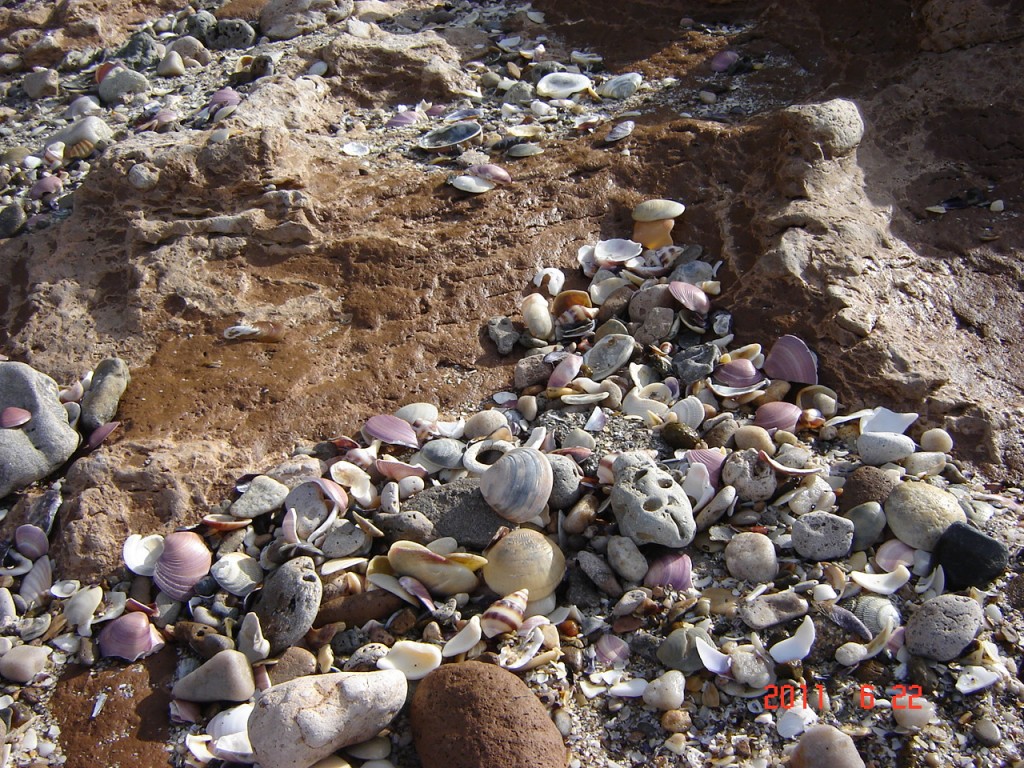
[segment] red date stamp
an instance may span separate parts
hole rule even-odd
[[[899,684],[892,686],[894,692],[891,698],[891,705],[892,709],[918,710],[923,708],[920,704],[915,704],[914,699],[923,695],[921,686],[915,685],[907,686]],[[859,704],[861,709],[871,709],[875,706],[876,698],[873,686],[863,684],[860,688]]]
[[[806,708],[814,704],[808,704],[816,698],[816,709],[824,709],[825,693],[824,686],[816,684],[810,694],[806,682],[798,685],[789,684],[777,685],[769,685],[765,686],[764,706],[766,710],[790,709],[796,707]],[[921,686],[894,685],[891,700],[891,709],[900,709],[917,710],[923,707],[914,700],[923,696]],[[876,691],[872,685],[860,685],[858,705],[863,709],[873,709],[876,703]]]

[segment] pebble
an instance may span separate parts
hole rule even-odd
[[[544,356],[539,354],[531,354],[522,358],[516,363],[513,376],[514,387],[520,391],[532,385],[545,383],[553,370],[552,366],[544,361]]]
[[[674,710],[681,707],[684,700],[686,679],[683,673],[675,669],[667,671],[650,682],[642,695],[644,703],[656,709],[663,711]]]
[[[654,307],[647,314],[642,324],[633,334],[636,342],[645,346],[655,344],[667,339],[671,336],[672,330],[676,317],[676,312],[674,308],[662,307]]]
[[[836,98],[826,102],[791,106],[782,111],[785,121],[797,135],[798,140],[820,146],[825,157],[842,156],[848,154],[858,147],[862,139],[865,126],[859,110],[855,103],[849,100]]]
[[[223,650],[174,684],[171,693],[172,697],[200,703],[221,701],[242,702],[247,701],[255,693],[255,684],[249,660],[241,652],[234,650]]]
[[[60,80],[58,72],[52,69],[41,69],[25,75],[22,81],[22,87],[29,98],[35,100],[57,95],[60,89]]]
[[[268,672],[272,685],[278,685],[302,677],[313,674],[316,670],[316,657],[309,651],[296,645],[285,650],[276,663],[268,668]]]
[[[577,502],[582,494],[580,483],[582,475],[579,465],[570,457],[559,454],[544,454],[551,466],[553,481],[548,503],[552,510],[563,510],[567,509]]]
[[[620,597],[624,591],[607,562],[599,555],[587,550],[581,550],[576,557],[581,571],[603,592],[614,599]]]
[[[565,768],[567,752],[561,736],[544,707],[522,680],[497,666],[474,661],[443,665],[421,681],[413,696],[410,715],[415,746],[422,768],[479,768],[499,765],[503,768]]]
[[[844,557],[851,551],[855,527],[851,520],[823,511],[815,511],[803,515],[794,522],[792,529],[792,544],[797,553],[807,559],[814,561],[832,560]]]
[[[926,430],[920,437],[920,446],[923,451],[947,454],[951,451],[954,445],[953,439],[945,429],[937,428]]]
[[[108,358],[101,361],[94,370],[92,384],[81,401],[81,411],[80,424],[84,430],[91,432],[106,423],[112,421],[116,413],[120,400],[131,380],[128,365],[121,358]]]
[[[734,486],[738,497],[741,501],[762,501],[772,498],[777,488],[775,472],[769,464],[760,458],[758,451],[751,449],[734,451],[726,459],[721,468],[722,484]]]
[[[857,440],[857,449],[863,463],[872,466],[877,466],[892,462],[897,462],[913,454],[916,448],[912,439],[905,435],[893,433],[877,432],[861,434]]]
[[[752,600],[742,602],[739,607],[738,615],[750,628],[759,631],[791,620],[806,615],[808,610],[808,602],[790,589],[782,592],[762,595]]]
[[[232,503],[228,512],[235,517],[251,519],[271,512],[281,507],[290,492],[288,486],[265,475],[259,475],[251,480],[248,487],[240,497]]]
[[[342,622],[349,626],[364,626],[369,620],[383,621],[406,604],[400,598],[385,590],[379,589],[336,598],[322,604],[314,621],[315,626],[322,626],[333,623]]]
[[[843,486],[842,493],[839,498],[839,511],[844,514],[854,507],[867,502],[875,502],[879,504],[884,504],[889,495],[900,483],[899,477],[896,473],[872,467],[860,467],[850,475]]]
[[[819,724],[810,727],[802,734],[796,747],[791,754],[789,764],[793,768],[821,768],[826,765],[830,768],[864,768],[865,764],[858,752],[852,738],[831,725]]]
[[[685,493],[668,472],[657,467],[647,455],[636,453],[627,453],[617,458],[613,466],[615,482],[611,495],[611,505],[621,532],[640,546],[653,543],[673,548],[685,547],[693,540],[696,530],[690,503]]]
[[[250,47],[255,42],[256,35],[255,31],[251,25],[240,19],[222,19],[217,22],[216,27],[208,33],[206,43],[209,48],[215,50],[226,50]]]
[[[740,450],[750,449],[759,451],[763,451],[769,455],[773,455],[775,451],[775,445],[767,430],[762,427],[754,425],[746,425],[738,428],[734,433],[733,438],[736,448]]]
[[[433,525],[434,537],[453,537],[467,548],[484,549],[500,528],[508,524],[485,501],[480,491],[480,482],[478,478],[463,478],[450,483],[427,488],[411,497],[403,503],[402,511],[419,512]]]
[[[182,56],[176,51],[169,51],[158,64],[156,71],[159,76],[166,77],[171,77],[183,75],[186,69]]]
[[[1004,542],[986,534],[966,523],[954,522],[940,537],[934,549],[932,563],[943,567],[946,590],[957,591],[971,586],[984,587],[1007,569],[1009,559],[1009,549]]]
[[[628,314],[631,321],[642,323],[653,309],[659,307],[675,311],[678,301],[672,296],[669,286],[665,284],[658,284],[653,286],[636,291],[629,302]]]
[[[507,355],[511,353],[520,338],[520,334],[516,329],[513,323],[508,317],[502,316],[496,316],[489,319],[487,323],[487,331],[490,338],[496,345],[499,354],[503,355]]]
[[[905,645],[910,653],[943,662],[947,662],[957,658],[973,640],[982,625],[983,612],[977,601],[965,596],[946,594],[925,601],[906,623],[905,632]]]
[[[160,176],[159,170],[147,164],[140,163],[136,163],[129,169],[128,176],[128,182],[132,187],[141,191],[148,191],[156,187],[159,182]]]
[[[29,682],[44,669],[47,659],[53,650],[47,646],[19,645],[10,650],[0,658],[0,675],[11,681],[24,684]]]
[[[140,70],[154,66],[160,59],[160,53],[155,38],[143,31],[133,33],[123,47],[117,52],[116,57],[133,70]]]
[[[151,86],[148,80],[142,73],[126,68],[119,68],[109,73],[99,85],[98,91],[101,101],[106,105],[112,105],[126,101],[128,97],[149,91]]]
[[[843,516],[851,521],[854,527],[854,533],[851,548],[854,553],[865,550],[878,541],[886,525],[886,519],[882,506],[878,502],[869,501],[850,508]]]
[[[666,667],[677,670],[685,674],[692,674],[705,668],[699,654],[695,639],[700,638],[713,647],[717,645],[706,630],[701,627],[686,627],[673,630],[657,649],[656,655],[658,660]]]
[[[19,232],[24,226],[27,220],[27,216],[24,210],[19,203],[15,202],[0,208],[0,238],[8,238],[13,236]]]
[[[754,532],[745,532],[736,535],[730,540],[725,549],[725,561],[728,572],[737,579],[758,583],[770,582],[778,575],[779,566],[774,545],[766,535]]]
[[[742,646],[731,651],[729,655],[732,660],[730,672],[736,681],[757,689],[761,689],[774,681],[774,669],[773,662],[754,650],[753,646]]]
[[[620,577],[631,583],[641,583],[648,570],[648,562],[633,540],[624,536],[611,536],[608,540],[606,554],[609,564]]]
[[[278,654],[301,639],[312,626],[319,610],[322,594],[322,584],[316,572],[313,560],[307,556],[300,556],[289,561],[268,575],[253,611],[259,617],[264,636],[271,644],[271,655]]]
[[[925,482],[907,481],[895,488],[885,501],[884,508],[887,522],[894,535],[909,546],[930,552],[934,549],[943,533],[955,522],[966,522],[966,515],[954,496]]]
[[[389,724],[405,703],[408,687],[405,676],[395,669],[372,672],[341,672],[303,677],[269,688],[258,697],[248,721],[248,733],[257,762],[264,768],[306,768],[342,748],[363,742],[374,737]]]
[[[991,720],[987,718],[981,718],[975,722],[973,729],[973,733],[978,742],[983,746],[991,748],[998,747],[1002,740],[1002,735],[997,725]]]

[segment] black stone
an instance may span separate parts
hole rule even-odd
[[[943,533],[933,552],[932,566],[943,566],[946,587],[951,590],[959,590],[971,586],[984,586],[1000,575],[1007,568],[1009,557],[1008,547],[1002,542],[965,523],[955,522]]]

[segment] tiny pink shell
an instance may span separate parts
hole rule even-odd
[[[686,308],[701,315],[705,315],[710,311],[711,303],[706,293],[700,288],[692,284],[680,281],[674,281],[669,283],[669,288],[671,293],[676,300]]]
[[[399,445],[415,449],[419,449],[419,443],[415,432],[412,426],[402,419],[392,415],[381,414],[369,418],[362,431],[370,439],[379,439],[388,444]]]
[[[228,86],[213,93],[210,99],[209,103],[212,107],[221,108],[231,106],[237,106],[241,101],[241,95],[236,91]]]
[[[349,500],[344,488],[333,480],[328,478],[317,478],[311,481],[317,484],[323,492],[325,497],[338,506],[340,513],[343,513],[347,508]]]
[[[629,644],[614,634],[605,634],[595,644],[595,649],[599,660],[608,665],[624,664],[628,660],[630,653]]]
[[[154,653],[164,647],[165,643],[161,635],[151,623],[147,615],[140,612],[128,612],[110,622],[99,634],[99,644],[102,657],[119,657],[131,662]]]
[[[59,194],[63,189],[63,182],[59,177],[50,175],[40,179],[29,189],[29,197],[34,200],[38,200],[50,195]]]
[[[725,457],[720,451],[711,449],[691,449],[686,452],[686,459],[691,463],[700,463],[705,465],[708,470],[710,480],[713,486],[718,487],[720,483],[720,478],[721,468],[725,461]]]
[[[547,385],[550,388],[558,388],[567,386],[574,379],[581,369],[583,364],[583,359],[581,355],[571,354],[565,357],[554,369],[549,378]]]
[[[398,112],[388,120],[385,127],[394,128],[408,127],[417,123],[421,120],[422,116],[417,110],[406,110]]]
[[[48,538],[44,530],[35,525],[25,524],[18,527],[15,532],[15,541],[17,550],[31,560],[35,560],[48,553],[49,545]]]
[[[764,380],[764,376],[753,364],[749,359],[739,358],[719,366],[715,371],[713,377],[715,381],[727,387],[740,388],[752,386]]]
[[[883,543],[876,549],[875,562],[885,571],[891,573],[902,564],[908,568],[912,567],[914,563],[914,549],[898,539],[893,538]]]
[[[32,417],[31,412],[19,407],[11,406],[4,409],[0,414],[0,428],[9,429],[15,428],[23,425],[29,422]]]
[[[508,184],[513,181],[507,170],[495,164],[488,163],[484,164],[473,165],[466,169],[467,174],[490,181],[497,184]]]
[[[436,610],[436,606],[428,589],[422,582],[415,578],[410,576],[400,576],[398,580],[399,585],[409,593],[418,599],[428,611],[432,611]]]
[[[765,374],[772,378],[781,379],[785,381],[812,385],[818,383],[817,368],[816,360],[805,343],[797,337],[792,335],[784,335],[775,342],[767,356],[763,367]]]
[[[414,476],[426,479],[430,474],[422,467],[395,460],[377,459],[375,465],[378,472],[385,478],[392,480],[401,480],[407,477]]]
[[[770,431],[776,429],[791,432],[795,430],[802,414],[801,408],[791,403],[779,401],[762,404],[755,412],[754,424]]]
[[[86,444],[86,449],[92,451],[101,445],[110,434],[120,426],[121,422],[117,421],[112,421],[99,426],[90,434]]]

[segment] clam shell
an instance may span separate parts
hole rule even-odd
[[[395,669],[401,671],[405,676],[407,680],[420,680],[441,665],[442,657],[441,648],[427,643],[400,640],[393,645],[386,655],[377,660],[378,669]]]
[[[308,541],[311,534],[319,528],[331,514],[333,504],[325,498],[323,490],[320,485],[314,482],[306,482],[300,484],[291,490],[285,498],[283,506],[288,515],[294,515],[294,532],[296,537],[295,541]]]
[[[415,432],[410,424],[402,419],[392,415],[382,414],[371,417],[367,421],[362,430],[364,436],[371,440],[380,440],[386,444],[398,445],[415,449],[419,448],[419,442]]]
[[[408,541],[397,541],[389,548],[387,560],[396,575],[403,576],[411,576],[423,584],[432,594],[447,597],[460,593],[471,593],[478,585],[477,575],[469,568],[449,558],[434,552],[421,545]]]
[[[895,628],[902,624],[902,618],[898,609],[888,598],[878,595],[861,595],[853,605],[852,612],[873,635],[879,633],[889,623]]]
[[[468,471],[474,474],[483,474],[500,458],[516,447],[513,443],[501,440],[483,440],[469,445],[463,457],[463,467]]]
[[[506,155],[513,158],[520,158],[538,155],[544,152],[543,148],[533,142],[523,142],[512,146],[506,150]]]
[[[891,539],[880,545],[876,551],[874,560],[880,568],[887,572],[893,572],[898,566],[903,565],[909,568],[913,566],[915,558],[915,549],[898,539]]]
[[[212,556],[201,536],[192,532],[180,531],[169,534],[164,541],[164,548],[157,561],[153,573],[153,579],[158,588],[174,600],[185,600],[192,595],[193,587],[210,572]]]
[[[165,644],[161,635],[150,622],[145,613],[131,612],[123,615],[106,625],[99,636],[100,653],[104,657],[118,657],[131,662],[160,650]]]
[[[525,324],[530,334],[538,339],[550,339],[553,333],[554,326],[547,299],[538,292],[525,297],[519,307]]]
[[[642,253],[643,249],[642,244],[629,239],[617,238],[599,241],[594,248],[594,255],[600,265],[618,265],[626,262]]]
[[[564,72],[554,72],[544,76],[536,83],[536,92],[538,96],[545,98],[566,98],[578,92],[592,88],[592,81],[586,75]]]
[[[600,85],[596,90],[599,96],[604,98],[619,99],[625,99],[630,97],[637,91],[643,80],[642,76],[638,73],[625,73],[611,78]]]
[[[648,587],[659,586],[669,586],[675,589],[684,590],[692,587],[692,563],[690,558],[687,554],[671,552],[657,558],[650,566],[644,578],[643,585]]]
[[[507,534],[485,552],[488,562],[483,568],[483,577],[489,588],[498,594],[507,595],[525,588],[534,602],[541,600],[552,594],[565,574],[565,559],[560,549],[544,534],[528,528],[520,528]]]
[[[764,376],[753,364],[750,360],[741,358],[732,360],[717,367],[713,374],[713,378],[715,382],[724,386],[737,389],[751,387],[758,384],[764,380]]]
[[[605,143],[613,143],[621,140],[629,136],[635,130],[635,122],[631,120],[627,120],[615,125],[608,133],[605,138]]]
[[[417,421],[423,421],[436,422],[439,417],[439,412],[437,406],[431,403],[423,402],[412,402],[401,407],[394,413],[395,417],[399,418],[407,422],[411,425]]]
[[[830,388],[823,385],[818,384],[808,386],[799,390],[795,398],[795,404],[803,410],[814,409],[820,411],[822,415],[829,418],[835,415],[837,408],[838,396],[836,392]]]
[[[45,555],[36,560],[29,572],[24,576],[18,593],[30,607],[40,605],[49,595],[49,591],[53,584],[51,560]]]
[[[0,428],[7,429],[13,429],[28,423],[32,417],[30,411],[19,407],[10,406],[5,408],[0,413]]]
[[[240,552],[225,554],[210,567],[210,573],[219,585],[230,594],[241,597],[245,597],[257,589],[263,580],[263,570],[256,559]]]
[[[482,615],[480,621],[481,630],[486,637],[491,638],[503,633],[516,631],[522,625],[529,598],[529,589],[521,589],[502,598],[491,604]]]
[[[726,457],[720,450],[714,449],[698,449],[687,450],[685,456],[686,460],[691,463],[700,463],[707,467],[709,474],[709,478],[713,486],[718,487],[720,483],[721,468],[725,461]]]
[[[668,286],[672,295],[684,308],[705,316],[711,309],[711,303],[706,293],[700,288],[690,283],[679,281],[671,281]]]
[[[493,190],[497,185],[496,183],[487,179],[467,174],[454,176],[447,182],[452,186],[461,191],[473,194],[481,194]]]
[[[781,401],[762,404],[755,412],[754,424],[768,430],[776,429],[791,432],[795,431],[802,413],[801,409],[793,404]]]
[[[479,615],[474,615],[461,630],[446,643],[442,650],[442,657],[447,658],[460,655],[468,652],[478,644],[482,637],[481,619]]]
[[[548,380],[547,385],[548,388],[557,388],[567,386],[577,375],[581,369],[583,364],[583,357],[575,354],[570,354],[565,357],[555,368]]]
[[[817,368],[817,359],[801,339],[792,335],[784,335],[775,342],[765,360],[763,370],[767,376],[791,382],[813,385],[818,383]]]
[[[422,459],[429,469],[431,464],[439,469],[453,469],[461,466],[466,449],[465,443],[451,438],[439,438],[425,443],[423,447],[414,458]]]
[[[48,538],[44,530],[35,525],[26,524],[18,527],[15,532],[15,543],[18,551],[30,559],[35,560],[48,553],[49,547]]]
[[[633,208],[632,217],[634,221],[641,222],[657,221],[676,218],[685,211],[685,205],[677,201],[662,199],[646,200]]]
[[[624,666],[628,660],[630,655],[629,644],[621,638],[616,635],[608,633],[601,636],[594,645],[597,659],[608,666]]]
[[[689,396],[672,404],[669,412],[675,414],[680,422],[692,428],[696,429],[703,423],[706,413],[703,403],[696,396]]]
[[[417,143],[419,148],[428,151],[436,152],[452,148],[473,139],[482,133],[482,127],[474,121],[462,121],[439,127],[432,130],[422,136]]]
[[[862,416],[860,420],[860,427],[861,433],[869,433],[873,432],[903,434],[919,418],[919,414],[913,412],[899,413],[883,407],[877,407],[868,415]],[[804,407],[819,407],[814,402]]]
[[[62,606],[63,616],[69,627],[77,628],[79,636],[88,637],[92,635],[92,623],[94,615],[103,598],[103,589],[98,586],[91,586],[77,591]]]
[[[164,549],[164,537],[156,534],[143,537],[138,534],[132,534],[126,540],[123,546],[122,554],[125,564],[133,573],[143,576],[152,576],[157,562]],[[251,521],[244,521],[248,524]]]
[[[392,480],[400,481],[408,477],[417,477],[425,479],[429,476],[429,472],[422,467],[391,459],[377,459],[375,465],[378,472],[385,478]]]
[[[513,181],[508,171],[498,165],[490,163],[471,165],[466,170],[466,174],[480,178],[495,184],[508,184]]]
[[[547,504],[553,485],[553,475],[550,463],[541,452],[533,448],[521,448],[509,451],[482,474],[480,487],[481,493],[491,508],[507,521],[522,523],[537,517]]]
[[[627,363],[632,355],[635,347],[635,342],[632,336],[624,334],[610,334],[603,337],[589,350],[584,354],[584,363],[590,370],[590,378],[595,381],[602,381],[615,373]]]

